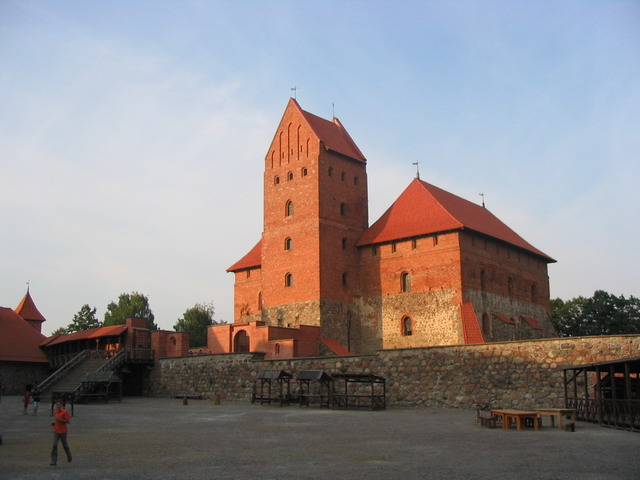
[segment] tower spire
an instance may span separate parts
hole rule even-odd
[[[420,179],[419,166],[419,161],[416,161],[411,164],[416,166],[416,177],[414,178]]]

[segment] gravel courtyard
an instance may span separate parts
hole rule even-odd
[[[51,444],[50,405],[43,406],[38,416],[22,415],[21,397],[3,397],[0,406],[0,433],[4,440],[0,448],[0,479],[14,480],[73,479],[388,479],[569,479],[640,479],[640,434],[578,422],[574,433],[551,428],[546,417],[543,429],[521,431],[483,428],[474,424],[475,411],[465,410],[388,408],[380,411],[347,411],[293,406],[283,407],[223,402],[219,406],[208,400],[189,400],[187,406],[180,399],[126,398],[120,403],[76,405],[68,439],[75,459],[69,465],[60,447],[58,467],[48,466]]]

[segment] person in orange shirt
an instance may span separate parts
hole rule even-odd
[[[67,440],[68,424],[70,423],[71,415],[66,411],[64,402],[61,400],[56,400],[56,408],[54,412],[54,421],[52,425],[54,429],[53,447],[51,453],[51,466],[55,466],[57,463],[58,442],[61,441],[64,449],[67,455],[68,462],[72,462],[72,455]]]

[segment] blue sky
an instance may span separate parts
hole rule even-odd
[[[418,160],[422,179],[479,204],[482,191],[488,208],[529,242],[559,261],[549,267],[552,297],[591,296],[596,289],[639,297],[640,115],[640,3],[636,1],[253,1],[0,1],[0,9],[0,305],[15,308],[25,292],[27,280],[38,308],[47,318],[44,333],[68,324],[84,303],[97,307],[99,319],[119,293],[137,291],[148,295],[158,326],[169,330],[194,303],[214,302],[217,320],[233,321],[233,276],[224,271],[255,244],[262,230],[262,160],[294,86],[301,108],[328,119],[334,110],[368,160],[370,223],[377,219],[413,179]]]

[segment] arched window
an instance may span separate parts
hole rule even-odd
[[[287,237],[284,242],[284,249],[287,250],[291,250],[292,248],[292,239],[289,237]]]
[[[292,171],[288,172],[287,177],[288,181],[289,181],[293,180],[294,176]]]
[[[279,176],[275,176],[274,179],[274,185],[278,185],[280,182]]]
[[[412,321],[410,317],[409,316],[405,316],[402,320],[402,335],[405,336],[411,336],[412,334]]]
[[[285,211],[285,216],[291,216],[293,215],[294,209],[293,202],[290,200],[286,202]]]
[[[486,274],[484,270],[481,270],[480,275],[480,285],[481,291],[485,291],[486,289]]]
[[[259,292],[258,297],[258,310],[262,310],[262,305],[263,307],[262,300],[262,294],[263,293]]]
[[[276,343],[274,347],[275,354],[279,354],[280,352],[280,344]]]
[[[347,248],[348,240],[346,237],[343,237],[342,240],[342,248],[343,250]]]
[[[358,176],[355,176],[354,179],[354,185],[358,185],[359,184],[359,180]]]
[[[291,287],[293,284],[293,276],[291,273],[287,273],[285,276],[285,287]]]
[[[330,178],[333,174],[333,167],[329,167],[328,171],[328,175]]]
[[[533,283],[531,286],[531,301],[534,302],[536,301],[537,293],[537,287],[536,283]]]
[[[346,173],[344,172],[342,172],[341,175],[341,180],[344,181],[345,181],[346,177]]]
[[[342,283],[343,287],[348,287],[348,273],[346,272],[345,271],[342,275]]]
[[[410,290],[410,274],[407,272],[403,272],[401,275],[401,291],[404,292],[409,292]]]
[[[306,167],[303,167],[301,171],[301,174],[303,177],[308,175],[308,171]]]
[[[236,334],[234,341],[234,352],[250,352],[250,339],[248,334],[243,329]]]
[[[345,204],[344,202],[340,204],[340,215],[342,216],[346,216],[347,208],[346,202]]]

